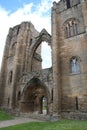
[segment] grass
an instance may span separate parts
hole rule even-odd
[[[12,126],[4,128],[0,128],[0,130],[87,130],[87,121],[83,121],[71,120],[61,120],[63,121],[53,122],[32,122],[19,125]]]
[[[14,118],[5,112],[6,111],[0,110],[0,111],[0,121],[9,120]]]
[[[62,121],[54,122],[31,122],[18,125],[11,126],[3,128],[0,128],[0,130],[87,130],[87,121],[83,121],[73,120],[60,120]],[[13,119],[13,117],[12,117],[5,112],[1,110],[0,111],[0,121]]]

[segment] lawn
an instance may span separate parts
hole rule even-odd
[[[12,117],[4,111],[2,110],[0,110],[0,121],[13,119],[13,117]]]
[[[87,121],[82,121],[68,120],[61,120],[63,121],[53,122],[32,122],[19,125],[12,126],[5,128],[0,128],[0,130],[87,130]]]

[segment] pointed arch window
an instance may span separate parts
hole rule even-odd
[[[66,38],[67,38],[78,35],[78,24],[77,20],[73,19],[69,20],[65,23],[64,27],[65,25],[65,34]]]
[[[77,57],[73,57],[72,59],[71,57],[70,63],[71,73],[74,74],[80,73],[80,62],[78,58]]]

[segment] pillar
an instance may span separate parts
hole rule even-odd
[[[52,60],[53,68],[53,119],[55,120],[59,120],[60,115],[59,117],[60,109],[61,109],[60,106],[61,103],[60,98],[60,92],[61,94],[60,87],[60,64],[59,51],[60,37],[59,32],[60,34],[60,29],[59,24],[57,20],[58,16],[56,12],[56,2],[52,3],[54,4],[52,10],[52,55],[53,59],[52,57],[53,62]]]

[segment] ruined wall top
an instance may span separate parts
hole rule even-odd
[[[8,36],[11,37],[19,36],[18,35],[22,29],[24,32],[26,30],[30,30],[28,31],[34,32],[34,37],[36,35],[36,37],[39,33],[35,28],[33,24],[30,22],[22,22],[22,23],[11,28],[9,30]],[[33,33],[32,32],[32,34],[33,34]],[[36,33],[37,34],[35,34],[35,33]]]
[[[54,0],[53,5],[53,9],[58,9],[60,11],[58,12],[63,12],[63,11],[73,7],[79,5],[81,0],[60,0],[57,4]]]

